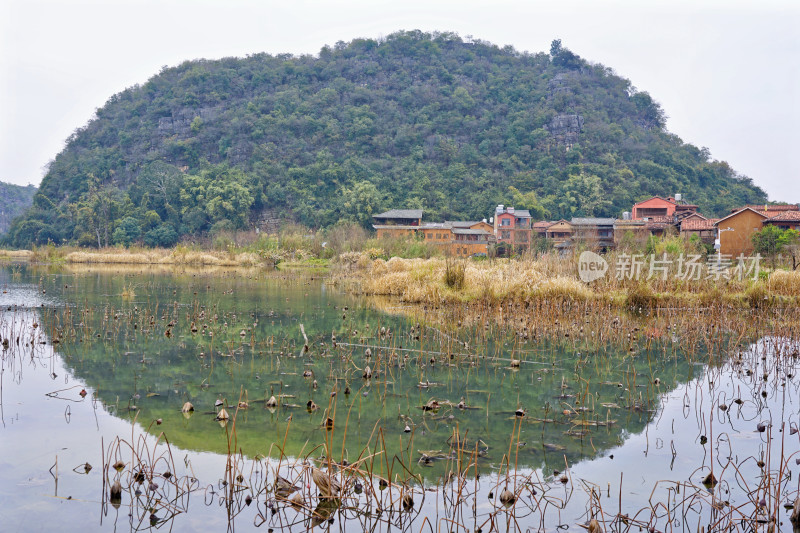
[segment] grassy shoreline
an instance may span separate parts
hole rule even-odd
[[[388,261],[352,255],[338,261],[342,267],[333,274],[334,282],[350,291],[366,295],[390,296],[407,303],[437,306],[438,305],[526,303],[547,301],[555,303],[591,303],[618,308],[649,309],[669,307],[699,308],[712,307],[728,307],[758,309],[797,306],[800,301],[800,273],[782,270],[764,271],[755,279],[686,280],[680,279],[617,279],[613,272],[594,282],[586,283],[578,279],[577,260],[546,255],[539,258],[508,259],[483,261],[438,259],[410,259],[393,258]]]
[[[760,309],[800,305],[800,271],[764,270],[752,278],[682,279],[673,275],[648,280],[646,271],[637,279],[618,279],[611,270],[601,279],[588,283],[579,280],[576,259],[558,257],[554,254],[508,259],[476,260],[439,257],[406,259],[397,256],[386,260],[369,251],[343,252],[328,260],[301,254],[280,260],[244,249],[206,250],[181,246],[172,249],[116,248],[94,250],[48,246],[32,250],[0,250],[0,260],[55,264],[86,265],[184,266],[239,268],[311,268],[328,271],[333,284],[349,292],[362,295],[391,297],[408,304],[429,305],[493,304],[515,302],[590,303],[617,308],[649,309],[671,307],[693,308],[726,307]],[[612,266],[618,258],[617,252],[605,256]]]

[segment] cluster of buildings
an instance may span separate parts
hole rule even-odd
[[[668,233],[690,238],[695,234],[702,242],[714,246],[721,254],[735,257],[740,254],[749,255],[753,252],[751,235],[766,225],[774,225],[782,229],[800,229],[800,207],[790,204],[747,205],[733,210],[724,218],[709,218],[698,212],[698,206],[683,201],[680,194],[668,198],[654,197],[635,204],[630,212],[623,213],[623,219],[587,217],[575,217],[570,220],[544,221],[533,221],[529,211],[499,204],[490,220],[472,221],[448,221],[441,223],[423,222],[423,210],[392,210],[373,216],[377,238],[416,235],[428,242],[441,247],[450,255],[465,256],[487,254],[491,248],[499,254],[522,253],[543,242],[566,254],[578,243],[595,250],[604,251],[615,248],[624,242],[641,243],[652,235],[660,236]]]

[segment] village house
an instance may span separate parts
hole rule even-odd
[[[442,223],[422,223],[422,210],[403,210],[395,209],[373,216],[375,223],[373,227],[376,231],[378,239],[387,237],[391,238],[417,236],[427,243],[440,247],[446,254],[461,256],[467,256],[477,254],[488,254],[489,245],[493,243],[492,226],[485,221],[449,221]]]
[[[704,243],[709,244],[713,244],[716,236],[716,229],[714,225],[719,219],[710,219],[703,216],[698,213],[693,213],[679,222],[679,232],[682,237],[688,239],[695,235]]]
[[[447,221],[444,223],[448,224],[455,229],[465,229],[482,230],[488,233],[493,233],[493,226],[485,220],[479,221]]]
[[[377,234],[377,238],[406,236],[415,234],[422,224],[423,211],[420,209],[395,209],[372,216],[374,222],[373,226]]]
[[[745,207],[721,219],[714,224],[717,231],[718,249],[720,254],[736,258],[740,255],[749,256],[753,253],[752,235],[761,229],[764,221],[768,218],[766,214],[757,211],[749,207]]]
[[[550,222],[546,230],[546,238],[552,241],[557,248],[560,245],[567,244],[571,242],[573,231],[572,225],[567,221],[562,219],[556,222]]]
[[[532,224],[532,238],[539,238],[543,239],[547,238],[547,229],[554,223],[550,221],[539,221]]]
[[[666,199],[656,196],[644,201],[634,204],[632,211],[632,220],[652,219],[658,217],[668,217],[672,219],[676,217],[679,220],[697,211],[698,206],[684,202],[679,194],[675,194],[677,196]]]
[[[800,210],[785,210],[779,212],[776,214],[770,213],[768,218],[764,220],[764,224],[773,225],[783,230],[791,229],[800,231]]]
[[[747,205],[742,208],[732,210],[731,214],[715,223],[720,254],[737,257],[741,254],[747,256],[753,253],[752,235],[756,232],[761,230],[764,224],[773,224],[783,229],[796,228],[800,227],[797,222],[800,217],[800,206],[793,204],[766,204],[762,205]]]
[[[617,219],[611,218],[581,217],[571,219],[570,224],[573,230],[572,235],[572,239],[573,243],[582,243],[594,250],[605,251],[614,248],[614,225]]]
[[[493,231],[496,238],[498,247],[513,250],[519,254],[529,249],[532,235],[532,225],[531,216],[528,210],[517,210],[513,207],[506,207],[501,204],[496,207],[493,222]]]
[[[644,244],[650,235],[648,231],[644,220],[616,219],[613,226],[614,235],[614,244],[616,248],[622,245],[635,246],[640,246]]]

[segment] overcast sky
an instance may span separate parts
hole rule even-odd
[[[709,148],[713,158],[723,160],[767,190],[770,200],[800,201],[800,106],[800,1],[788,0],[603,1],[599,0],[455,1],[425,0],[364,1],[236,0],[3,0],[0,9],[0,180],[19,184],[40,183],[44,168],[75,129],[85,124],[110,96],[134,84],[145,82],[165,65],[173,66],[187,59],[239,56],[261,52],[318,53],[321,46],[358,37],[378,37],[403,29],[451,31],[530,52],[547,51],[554,38],[585,59],[611,67],[641,90],[647,90],[662,106],[669,117],[668,129],[688,142]],[[675,191],[690,199],[692,191]]]

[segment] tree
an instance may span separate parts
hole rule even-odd
[[[139,220],[130,216],[126,216],[120,220],[112,235],[112,242],[115,244],[121,244],[127,247],[131,245],[141,234],[141,226]]]
[[[180,194],[185,221],[189,220],[195,231],[206,229],[197,223],[204,213],[213,223],[223,220],[228,220],[237,228],[242,228],[249,217],[249,210],[255,200],[250,188],[251,185],[247,175],[239,169],[222,165],[215,165],[203,170],[199,175],[189,175],[184,178]]]
[[[111,241],[111,229],[115,219],[123,212],[125,203],[130,201],[118,188],[108,185],[100,185],[99,180],[93,179],[88,191],[77,204],[77,216],[79,224],[95,235],[98,248],[109,245]]]
[[[800,239],[800,234],[797,230],[789,229],[782,229],[772,224],[768,224],[758,231],[754,233],[751,237],[755,252],[765,257],[772,258],[774,264],[775,257],[787,248],[796,245]]]
[[[601,180],[597,175],[581,174],[571,176],[562,184],[560,196],[555,199],[559,211],[565,218],[569,216],[597,216],[608,215],[607,211],[611,204],[605,197]]]
[[[544,208],[534,191],[530,191],[526,193],[522,193],[515,186],[510,186],[508,190],[512,197],[513,205],[518,209],[525,209],[529,211],[533,219],[538,220],[544,219],[551,214]]]
[[[372,215],[379,211],[384,201],[384,197],[373,183],[365,180],[354,183],[351,187],[343,187],[341,193],[342,201],[342,211],[340,219],[354,221],[365,227],[369,225],[372,220]]]

